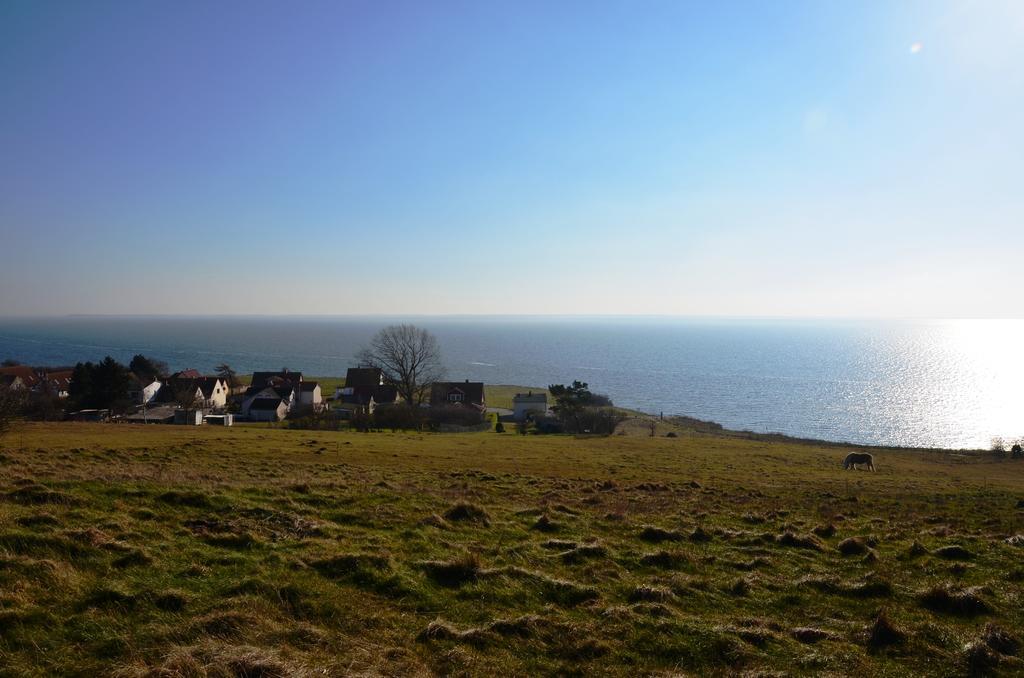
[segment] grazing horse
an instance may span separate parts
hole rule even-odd
[[[852,469],[856,470],[858,465],[865,465],[869,471],[875,471],[872,454],[867,453],[858,453],[852,452],[847,455],[842,466],[847,470]]]

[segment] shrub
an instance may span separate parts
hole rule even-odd
[[[419,412],[403,404],[388,404],[375,407],[372,419],[375,428],[389,429],[393,431],[402,430],[419,429],[421,425],[421,418]]]
[[[478,410],[472,407],[448,406],[430,407],[426,414],[428,423],[435,428],[441,425],[451,425],[467,427],[477,426],[484,421],[484,414]]]

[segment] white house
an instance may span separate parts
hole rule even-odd
[[[289,383],[276,386],[251,387],[247,390],[241,406],[242,415],[251,421],[276,421],[285,417],[293,408],[298,399],[299,389]],[[255,404],[259,403],[264,410],[270,406],[267,400],[277,401],[283,408],[283,412],[272,419],[262,418],[255,418],[251,411]],[[266,417],[270,416],[264,412],[256,416]],[[278,408],[276,403],[272,409],[276,412]]]
[[[323,408],[322,390],[318,382],[308,382],[304,381],[299,383],[295,392],[297,399],[292,408],[298,408],[306,410],[318,411]]]
[[[524,421],[533,415],[544,415],[547,411],[547,397],[546,393],[533,393],[532,391],[525,394],[516,394],[513,399],[513,414],[516,421]]]
[[[259,397],[254,399],[250,402],[246,415],[250,421],[265,421],[274,422],[282,420],[286,417],[289,409],[287,404],[282,398],[274,396],[275,397]]]
[[[154,402],[163,384],[159,379],[140,379],[133,376],[132,381],[129,391],[129,397],[136,405],[149,404]]]

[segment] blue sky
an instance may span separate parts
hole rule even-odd
[[[461,314],[532,313],[820,316],[1017,317],[1024,315],[1021,257],[1024,245],[1024,2],[601,2],[151,2],[45,2],[10,0],[0,5],[0,276],[0,314],[129,313]]]

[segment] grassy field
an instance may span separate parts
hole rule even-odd
[[[1024,548],[1006,540],[1024,531],[1024,465],[988,457],[905,451],[876,451],[878,473],[841,471],[845,448],[700,435],[681,430],[676,438],[635,435],[589,438],[498,435],[349,434],[269,429],[30,423],[4,439],[0,456],[0,675],[232,676],[319,675],[956,675],[1023,671],[1018,655],[1024,612],[1021,597]]]

